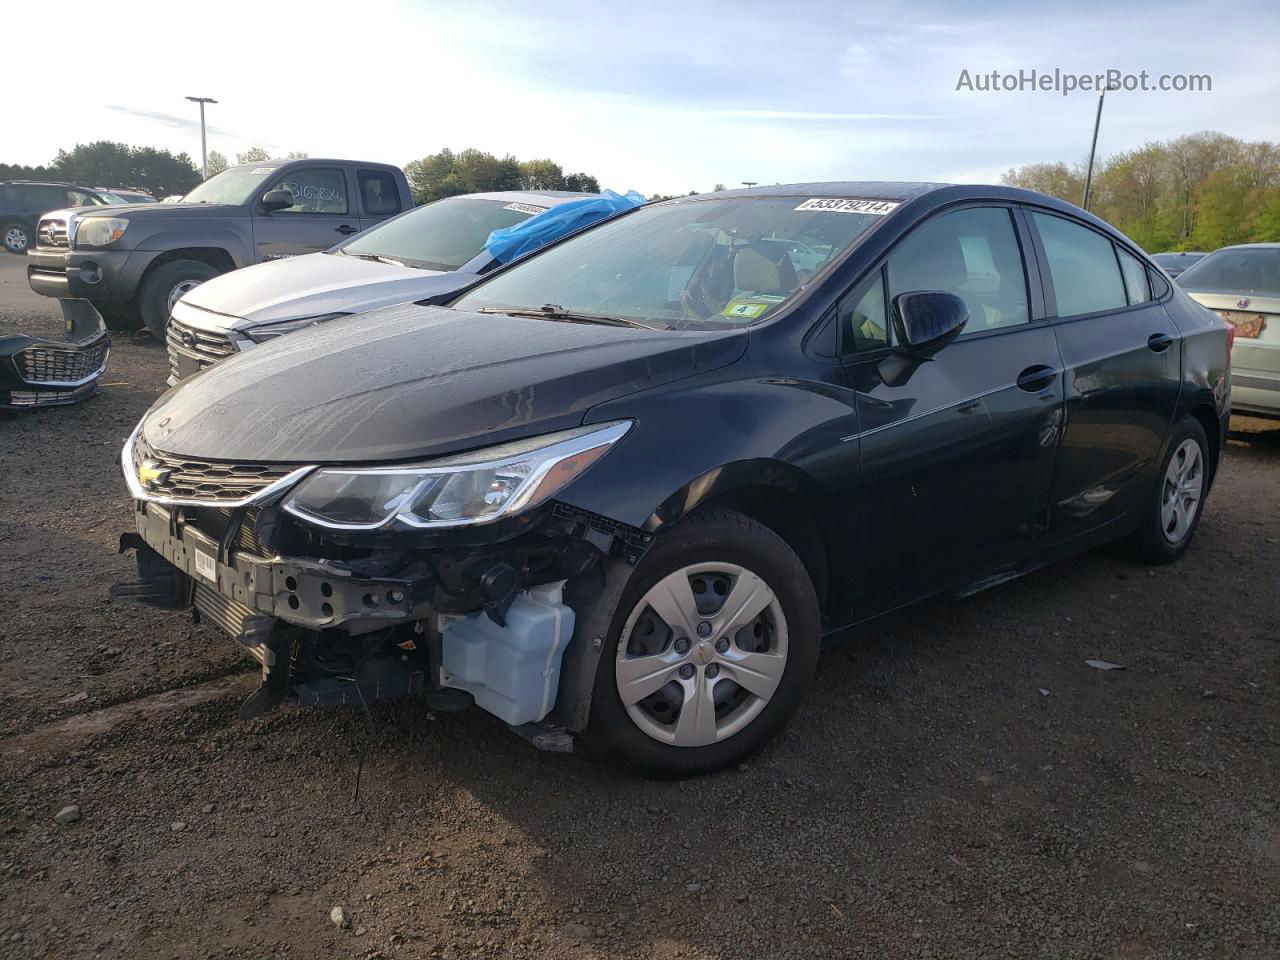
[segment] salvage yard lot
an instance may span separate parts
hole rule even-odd
[[[233,716],[253,678],[231,641],[182,615],[110,603],[105,588],[132,575],[132,559],[115,554],[131,508],[115,462],[121,442],[164,385],[164,353],[147,338],[118,337],[101,394],[83,406],[0,420],[0,683],[0,956],[27,957],[994,957],[1274,957],[1280,938],[1280,425],[1239,417],[1196,541],[1180,564],[1146,569],[1097,551],[961,602],[931,602],[825,654],[815,689],[785,735],[745,767],[684,784],[641,782],[574,756],[539,754],[481,711],[438,716],[415,704],[374,710],[372,725],[354,712],[281,710],[246,725]],[[0,332],[57,330],[52,304],[27,290],[20,257],[0,256]],[[74,803],[82,817],[64,826],[53,815]],[[1092,657],[1125,665],[1107,673],[1084,665]]]

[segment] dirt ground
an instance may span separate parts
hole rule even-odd
[[[577,756],[539,754],[481,711],[438,716],[417,705],[375,709],[372,726],[355,712],[283,710],[244,725],[233,714],[254,679],[230,641],[184,616],[110,603],[105,588],[131,575],[131,561],[115,553],[130,507],[115,461],[121,442],[164,385],[164,356],[147,338],[118,337],[101,394],[81,407],[0,420],[0,683],[0,958],[474,958],[478,957],[799,958],[1275,958],[1280,950],[1280,425],[1239,418],[1195,544],[1179,564],[1147,570],[1098,551],[958,603],[928,603],[823,656],[816,685],[786,734],[744,768],[686,783],[652,783],[626,777]],[[51,304],[27,290],[19,258],[0,254],[0,332],[56,327]],[[1126,669],[1101,673],[1086,658],[1112,660]],[[64,825],[53,817],[74,803],[82,817]]]

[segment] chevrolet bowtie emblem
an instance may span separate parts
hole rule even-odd
[[[139,482],[145,489],[152,490],[169,477],[171,470],[160,466],[151,460],[146,460],[137,467],[137,474]]]

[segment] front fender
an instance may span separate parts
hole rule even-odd
[[[236,268],[244,267],[255,262],[250,222],[246,221],[241,225],[214,227],[205,226],[198,222],[160,226],[137,241],[135,251],[167,252],[188,248],[216,248],[224,250],[231,258]]]

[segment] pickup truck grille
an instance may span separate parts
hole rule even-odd
[[[151,466],[149,482],[144,484],[148,492],[160,496],[192,501],[213,506],[237,503],[255,495],[299,468],[297,464],[236,463],[198,460],[170,455],[152,449],[139,434],[135,441],[132,453],[132,469],[137,470],[142,463]]]
[[[109,344],[104,341],[82,350],[69,349],[47,346],[32,346],[20,352],[16,358],[22,378],[31,383],[75,387],[95,376],[105,367]]]
[[[195,329],[170,318],[166,336],[166,344],[171,374],[175,380],[182,379],[180,355],[194,358],[200,371],[237,352],[235,344],[226,336]]]
[[[69,239],[66,219],[58,218],[48,218],[39,220],[37,232],[38,247],[69,247]]]

